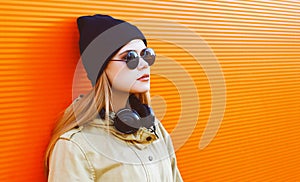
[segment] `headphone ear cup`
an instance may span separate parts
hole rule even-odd
[[[138,114],[137,114],[131,110],[126,108],[121,110],[116,113],[116,116],[114,120],[114,126],[115,128],[123,133],[127,134],[131,134],[137,131],[141,126],[140,118]]]
[[[143,105],[140,100],[133,94],[132,93],[129,97],[129,104],[132,110],[134,110],[138,113],[141,118],[148,116],[150,114],[148,109],[144,107],[144,103]]]
[[[146,116],[141,118],[141,122],[140,120],[142,126],[145,127],[149,129],[153,126],[154,126],[155,117],[152,109],[148,105],[144,104],[141,105],[143,106],[146,111],[147,109],[147,113],[150,113]]]
[[[139,114],[136,110],[132,109],[131,110],[132,112],[137,115],[139,119],[141,118]]]

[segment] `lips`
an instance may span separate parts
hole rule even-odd
[[[136,80],[143,81],[148,81],[149,79],[149,74],[145,74],[143,75]]]

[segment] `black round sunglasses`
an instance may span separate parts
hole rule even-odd
[[[151,48],[146,48],[141,51],[140,56],[139,56],[137,52],[133,50],[128,51],[126,56],[125,56],[123,60],[110,60],[113,61],[121,61],[126,62],[128,68],[130,69],[134,69],[138,66],[140,57],[144,59],[148,64],[150,66],[154,64],[156,55],[155,54],[154,50]]]

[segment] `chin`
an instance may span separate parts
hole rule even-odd
[[[136,94],[141,93],[145,93],[149,91],[149,89],[134,89],[129,92],[131,93],[135,93]]]
[[[145,93],[149,91],[150,89],[150,87],[141,87],[137,88],[133,88],[129,91],[132,93]]]

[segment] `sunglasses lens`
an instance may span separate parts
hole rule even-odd
[[[130,53],[129,51],[126,57],[127,65],[129,69],[134,69],[138,66],[139,60],[138,54],[134,51],[130,51]]]
[[[150,66],[154,64],[156,55],[155,54],[154,50],[150,48],[146,48],[145,51],[144,49],[141,55],[143,58],[149,65]]]

